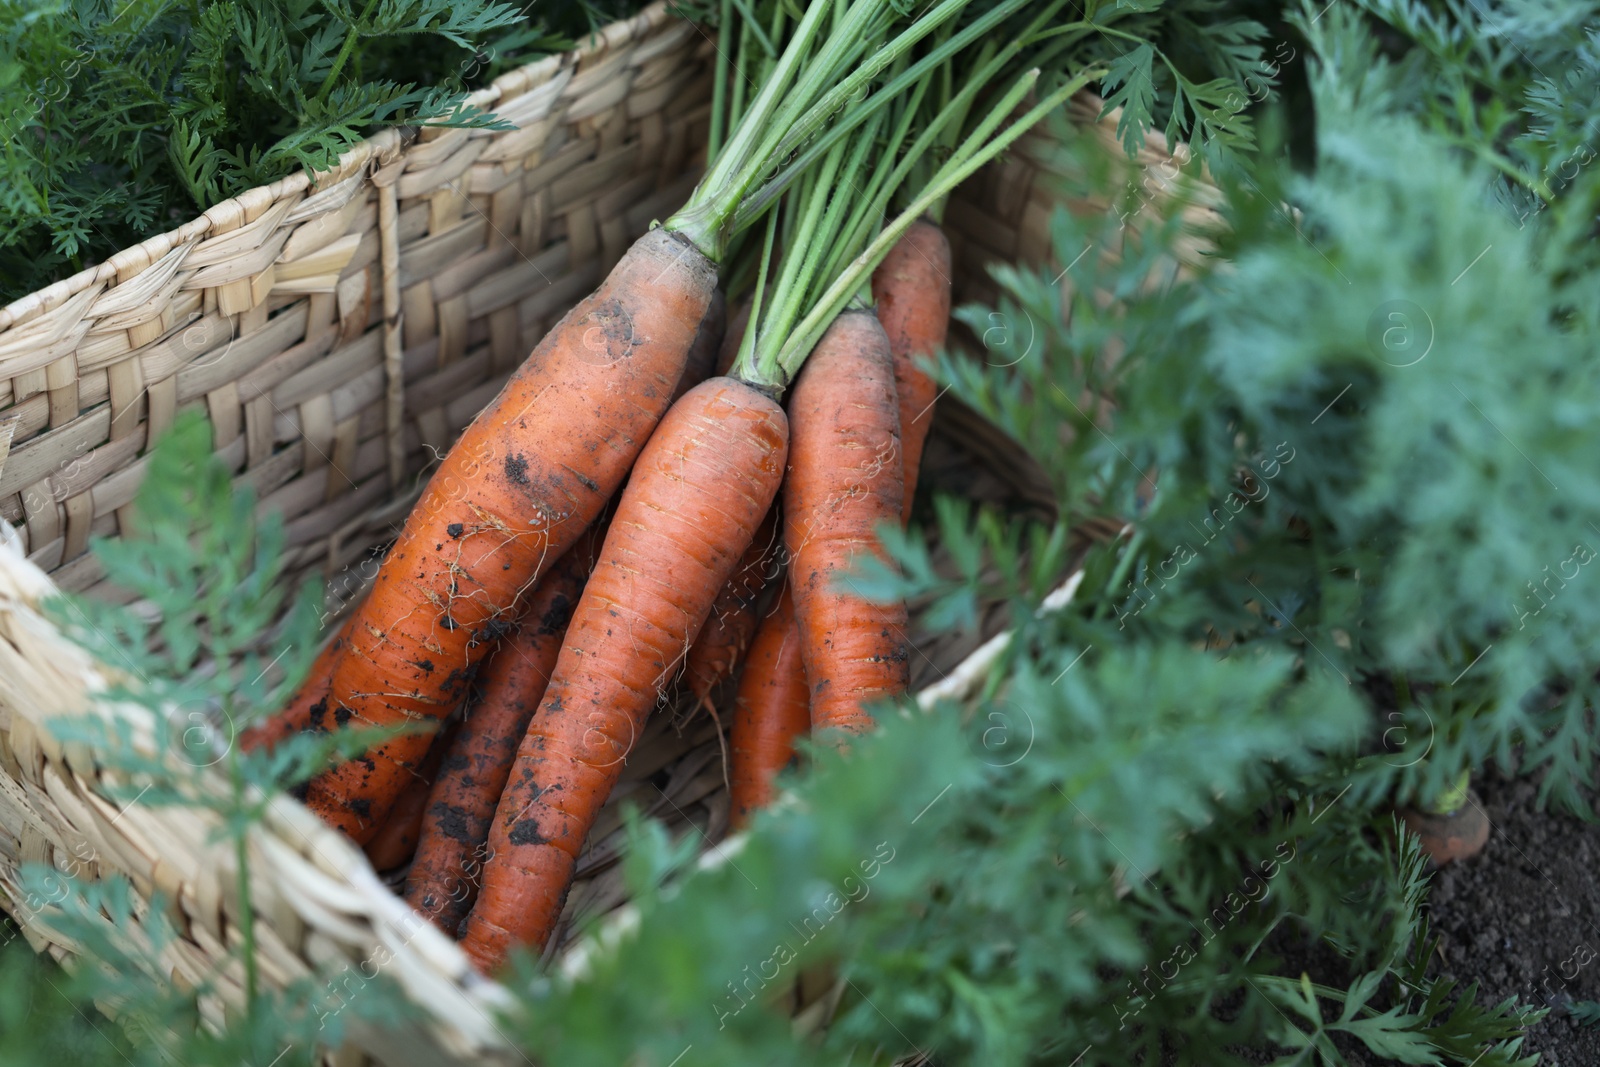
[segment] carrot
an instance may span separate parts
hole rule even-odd
[[[416,854],[408,879],[406,897],[410,905],[452,936],[473,904],[489,826],[527,727],[544,694],[573,610],[589,576],[606,524],[601,521],[549,571],[532,593],[515,632],[507,636],[485,665],[477,686],[480,694],[445,757],[444,766],[428,797]]]
[[[311,727],[315,710],[321,706],[328,691],[334,666],[348,639],[351,624],[347,621],[333,638],[325,644],[314,660],[309,672],[289,704],[276,714],[249,727],[240,733],[238,740],[242,752],[264,747],[270,749],[280,742]],[[314,717],[320,721],[320,713]]]
[[[451,722],[442,729],[416,772],[416,777],[406,785],[384,824],[363,848],[374,870],[385,871],[399,867],[410,860],[418,843],[424,812],[432,783],[439,770],[445,751],[458,727],[457,722]]]
[[[851,310],[838,315],[802,366],[789,398],[793,440],[783,494],[785,542],[790,554],[790,581],[806,673],[811,689],[812,732],[833,728],[859,734],[874,722],[863,706],[871,700],[903,693],[909,681],[905,604],[875,604],[838,586],[863,554],[878,551],[874,529],[879,522],[900,520],[904,488],[899,435],[899,413],[887,336],[873,313]]]
[[[663,228],[649,231],[629,249],[599,288],[564,317],[462,435],[438,468],[377,575],[373,590],[353,620],[350,644],[335,666],[327,700],[340,720],[378,727],[418,722],[429,728],[459,702],[478,662],[510,626],[518,596],[579,537],[618,487],[668,405],[716,286],[716,267],[688,238]],[[428,747],[431,729],[396,736],[311,781],[307,806],[359,843],[370,840]]]
[[[618,505],[597,565],[570,624],[552,679],[523,741],[492,826],[480,897],[464,925],[462,947],[483,973],[496,971],[514,946],[546,944],[555,929],[580,850],[654,704],[682,659],[690,636],[700,628],[776,495],[787,449],[787,419],[769,394],[733,379],[717,377],[695,387],[673,406],[642,453]]]
[[[710,707],[710,694],[721,681],[731,675],[749,644],[759,622],[758,610],[762,595],[777,568],[776,556],[780,547],[777,513],[773,508],[762,523],[729,581],[718,594],[704,625],[696,636],[686,657],[684,675],[699,706]]]
[[[701,321],[686,358],[684,371],[672,396],[673,403],[691,388],[716,373],[715,368],[724,335],[727,318],[725,296],[720,288],[713,292],[711,300]]]
[[[905,485],[902,519],[908,521],[919,475],[922,454],[938,393],[934,379],[916,363],[918,359],[935,357],[945,344],[951,308],[951,257],[948,239],[938,225],[925,218],[914,221],[874,272],[871,285],[878,317],[889,340],[899,401]]]
[[[785,584],[777,607],[760,623],[737,692],[731,731],[731,826],[742,830],[754,811],[771,803],[773,778],[794,759],[793,741],[806,733],[810,723],[810,692],[801,658],[790,590]],[[889,334],[902,424],[915,426],[916,442],[905,441],[903,522],[908,516],[920,465],[911,456],[919,454],[931,415],[934,381],[908,358],[910,354],[933,354],[942,346],[948,318],[948,243],[936,225],[920,222],[898,243],[873,278],[879,321],[892,323],[896,332]],[[933,270],[921,270],[927,262],[917,255],[915,263],[906,263],[906,253],[916,251],[912,235],[933,260]],[[906,321],[908,308],[920,303],[931,319],[921,324]],[[928,399],[919,409],[907,395],[918,390]],[[943,263],[945,283],[939,286],[937,268]],[[919,331],[923,339],[918,343],[907,338]],[[923,290],[912,285],[920,275]]]
[[[800,654],[800,641],[793,611],[792,592],[786,584],[773,611],[761,620],[739,683],[731,729],[731,822],[733,829],[742,829],[756,810],[770,803],[773,795],[772,779],[794,759],[794,740],[806,733],[810,723],[810,692]]]

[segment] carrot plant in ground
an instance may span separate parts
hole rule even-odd
[[[125,876],[91,882],[95,850],[58,854],[56,865],[24,863],[16,887],[7,887],[8,908],[27,922],[51,930],[100,966],[76,968],[61,990],[71,1000],[116,1006],[131,1043],[152,1063],[172,1054],[181,1062],[268,1063],[289,1045],[299,1050],[282,1062],[310,1063],[318,1041],[337,1045],[342,1028],[354,1018],[393,1019],[402,1000],[396,990],[362,975],[355,995],[335,980],[304,978],[283,989],[267,989],[259,979],[251,890],[251,832],[278,791],[308,779],[336,756],[347,756],[391,734],[385,730],[313,732],[282,740],[269,751],[236,745],[238,732],[288,700],[316,652],[320,600],[314,588],[289,589],[282,580],[282,518],[257,516],[253,493],[235,487],[225,463],[211,453],[211,429],[202,415],[184,413],[153,451],[130,526],[119,539],[92,542],[109,580],[136,599],[127,606],[65,595],[45,605],[51,619],[112,672],[89,714],[50,723],[59,741],[85,743],[96,753],[108,797],[125,809],[177,805],[212,813],[212,838],[192,843],[212,865],[225,864],[238,873],[235,897],[223,906],[238,935],[236,953],[197,982],[200,995],[231,986],[230,1029],[215,1033],[202,1026],[194,989],[172,970],[171,947],[178,937],[162,899],[139,903]]]
[[[1320,155],[1314,176],[1293,178],[1265,168],[1234,189],[1227,271],[1127,304],[1125,316],[1091,315],[1081,294],[1070,302],[1075,325],[1054,338],[1071,362],[1025,361],[1004,381],[951,365],[982,408],[1027,441],[1050,428],[1039,408],[1052,406],[1080,428],[1060,485],[1074,509],[1096,496],[1106,510],[1135,520],[1137,551],[1118,550],[1123,569],[1102,595],[1121,636],[1171,624],[1231,641],[1283,641],[1367,691],[1391,750],[1356,765],[1359,796],[1424,800],[1445,790],[1459,771],[1521,750],[1524,769],[1542,772],[1542,794],[1576,810],[1592,769],[1594,678],[1600,611],[1581,591],[1600,533],[1591,523],[1600,499],[1600,475],[1583,458],[1596,452],[1600,375],[1589,355],[1597,327],[1594,275],[1576,268],[1565,222],[1553,211],[1521,224],[1494,206],[1485,169],[1467,169],[1469,154],[1408,118],[1408,96],[1373,54],[1361,21],[1333,12],[1312,26],[1307,8]],[[1014,273],[1006,316],[1048,324],[1061,299],[1040,279]],[[1086,382],[1115,392],[1121,408],[1107,437],[1088,431],[1066,395]],[[1090,254],[1071,273],[1076,292],[1107,283],[1132,296],[1129,277],[1104,274]],[[1093,353],[1116,330],[1133,355],[1111,368]],[[1140,472],[1161,469],[1155,500],[1139,500]],[[1097,236],[1066,229],[1058,237],[1076,255]],[[1283,198],[1305,213],[1294,225],[1277,205]]]
[[[1591,420],[1600,389],[1588,351],[1593,326],[1581,292],[1554,277],[1561,265],[1540,260],[1536,243],[1486,206],[1482,184],[1413,126],[1364,115],[1361,129],[1323,126],[1319,175],[1286,190],[1307,216],[1296,229],[1275,208],[1280,187],[1262,177],[1238,189],[1228,271],[1129,304],[1115,320],[1086,313],[1087,295],[1071,298],[1072,327],[1052,338],[1072,359],[1025,361],[1005,380],[952,362],[961,392],[1012,433],[1039,446],[1057,427],[1040,409],[1052,408],[1078,430],[1059,470],[1069,512],[1105,511],[1132,519],[1136,533],[1094,569],[1109,641],[1169,630],[1221,642],[1283,642],[1367,692],[1390,749],[1358,764],[1359,796],[1425,800],[1446,790],[1458,772],[1522,746],[1527,769],[1549,768],[1541,789],[1575,809],[1592,764],[1596,618],[1578,589],[1600,535],[1590,524],[1600,485],[1582,458],[1596,446]],[[1050,280],[1012,273],[1003,319],[1049,331],[1062,302]],[[1085,384],[1115,392],[1120,410],[1106,437],[1090,428],[1075,400]],[[1079,295],[1099,284],[1131,296],[1137,277],[1104,274],[1088,255],[1070,275]],[[1064,225],[1057,247],[1078,253],[1106,238]],[[1122,336],[1131,354],[1113,368],[1096,355],[1110,336]],[[1155,499],[1141,500],[1141,476],[1160,470]]]

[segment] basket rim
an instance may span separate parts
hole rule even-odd
[[[127,272],[130,279],[177,247],[208,236],[229,232],[257,217],[267,207],[285,197],[304,191],[319,191],[356,175],[370,163],[384,164],[401,149],[416,141],[426,142],[455,132],[455,128],[407,126],[386,127],[345,150],[329,170],[313,173],[302,168],[268,184],[255,186],[213,205],[186,222],[121,249],[99,263],[22,296],[0,308],[0,338],[8,330],[31,322],[100,282],[115,284]],[[636,14],[595,29],[574,49],[544,57],[500,75],[487,86],[465,96],[466,103],[487,111],[492,104],[527,91],[560,71],[675,18],[693,25],[673,12],[673,0],[655,0]],[[475,129],[465,131],[469,139],[491,136],[491,130]]]

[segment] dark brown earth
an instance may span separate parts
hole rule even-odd
[[[1547,1016],[1529,1025],[1522,1054],[1540,1053],[1539,1067],[1600,1067],[1600,1027],[1581,1025],[1567,1010],[1574,1001],[1600,1000],[1600,824],[1535,808],[1538,784],[1489,771],[1475,780],[1474,789],[1493,827],[1487,845],[1480,855],[1445,867],[1434,874],[1427,904],[1432,931],[1439,945],[1429,973],[1455,979],[1461,989],[1476,981],[1478,1004],[1489,1007],[1514,997],[1524,1008],[1549,1008]],[[1297,944],[1286,938],[1270,944],[1290,974],[1302,966],[1315,975],[1340,973],[1335,954],[1316,944]],[[1371,1056],[1359,1043],[1336,1040],[1352,1067],[1383,1067],[1396,1062]],[[1271,1054],[1245,1055],[1251,1062],[1270,1063]],[[1600,793],[1588,794],[1593,805]]]
[[[1493,827],[1485,851],[1474,859],[1447,867],[1436,875],[1429,899],[1435,935],[1440,936],[1440,956],[1434,972],[1479,984],[1478,1002],[1491,1005],[1510,997],[1551,1009],[1549,1016],[1530,1027],[1524,1051],[1542,1053],[1540,1067],[1600,1067],[1600,1028],[1580,1025],[1565,1009],[1573,1001],[1600,1000],[1600,824],[1586,823],[1574,817],[1535,811],[1536,783],[1525,779],[1509,780],[1490,772],[1474,785]]]

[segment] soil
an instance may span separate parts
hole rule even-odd
[[[1535,809],[1537,786],[1532,780],[1498,777],[1491,771],[1474,785],[1492,825],[1488,844],[1480,856],[1440,869],[1429,897],[1433,929],[1440,942],[1436,973],[1479,983],[1478,1002],[1487,1006],[1514,996],[1524,1003],[1551,1008],[1544,1020],[1529,1026],[1524,1052],[1541,1052],[1540,1067],[1593,1067],[1600,1064],[1600,1027],[1580,1025],[1565,1009],[1574,1001],[1600,999],[1600,824]]]
[[[1535,808],[1537,782],[1503,775],[1491,769],[1474,781],[1473,789],[1492,825],[1487,845],[1479,856],[1445,866],[1434,874],[1428,901],[1430,926],[1439,943],[1430,973],[1455,979],[1460,989],[1477,982],[1476,1002],[1490,1007],[1513,997],[1524,1009],[1549,1008],[1547,1016],[1529,1025],[1521,1054],[1540,1053],[1539,1067],[1600,1067],[1600,1026],[1581,1025],[1566,1009],[1574,1002],[1600,998],[1600,824]],[[1290,942],[1287,938],[1268,943],[1285,963],[1284,974],[1303,966],[1313,974],[1338,974],[1342,961],[1323,945]],[[1385,1067],[1396,1062],[1371,1056],[1360,1043],[1334,1039],[1352,1067]],[[1272,1063],[1272,1053],[1238,1050],[1248,1062]],[[1589,794],[1592,805],[1600,793]]]

